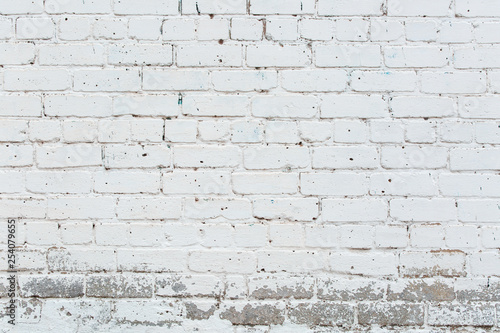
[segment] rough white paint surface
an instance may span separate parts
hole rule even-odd
[[[1,313],[1,332],[393,332],[449,332],[459,325],[460,332],[500,331],[500,1],[489,0],[0,0],[0,301],[7,305],[7,218],[17,218],[18,315],[15,330]]]

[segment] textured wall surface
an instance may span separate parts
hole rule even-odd
[[[17,332],[419,332],[500,332],[500,0],[0,0],[0,246],[0,303],[7,305],[7,219],[17,220]],[[13,331],[3,311],[1,331]]]

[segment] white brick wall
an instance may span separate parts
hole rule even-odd
[[[500,331],[500,1],[494,0],[0,0],[0,246],[0,301],[7,303],[7,219],[17,218],[18,292],[19,299],[16,332],[135,332],[152,331],[193,332],[432,332]]]

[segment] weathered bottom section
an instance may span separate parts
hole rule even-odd
[[[3,310],[2,332],[251,332],[477,332],[500,332],[500,278],[426,278],[402,279],[344,278],[328,276],[297,276],[270,274],[236,278],[229,276],[158,274],[114,274],[75,275],[69,274],[19,275],[19,293],[16,326],[12,328]],[[3,305],[9,304],[5,294],[1,293]]]
[[[223,302],[203,300],[103,300],[81,299],[75,300],[32,299],[20,301],[16,328],[4,322],[2,332],[237,332],[392,332],[500,332],[496,322],[495,304],[431,304],[417,303],[413,304],[380,302],[352,304],[320,301],[299,302],[301,301]],[[500,305],[496,305],[496,311],[500,311]]]

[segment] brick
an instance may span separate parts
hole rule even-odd
[[[366,254],[346,253],[336,252],[329,255],[330,270],[337,273],[366,276],[394,276],[398,275],[397,258],[394,254],[386,253],[388,254],[372,254],[370,255]]]
[[[73,272],[86,271],[106,271],[115,270],[116,266],[115,259],[115,255],[113,250],[100,250],[78,249],[71,250],[63,249],[52,249],[48,251],[47,258],[49,266],[49,270]]]
[[[80,44],[75,44],[71,45],[41,45],[39,48],[39,56],[38,60],[40,65],[79,66],[105,65],[104,54],[105,50],[103,46],[98,44],[90,44],[86,45]]]
[[[5,193],[20,193],[25,191],[26,185],[25,176],[24,172],[12,170],[2,170],[0,173],[0,192]]]
[[[173,62],[173,50],[171,45],[144,44],[138,45],[134,45],[114,44],[109,46],[108,61],[109,64],[118,65],[126,65],[131,66],[144,65],[149,66],[153,65],[160,66],[170,66]]]
[[[437,169],[446,167],[448,156],[448,149],[444,147],[430,146],[384,146],[381,151],[381,164],[384,168],[391,169]]]
[[[451,0],[441,0],[435,1],[425,0],[418,4],[410,0],[389,0],[387,4],[388,15],[391,16],[448,16],[450,10],[451,4]]]
[[[68,89],[70,86],[70,77],[68,72],[63,69],[28,69],[24,70],[10,69],[4,72],[4,89],[8,91],[60,91]]]
[[[182,250],[162,249],[120,249],[116,251],[118,270],[126,272],[181,272],[185,270],[187,261],[187,252]],[[168,257],[168,261],[164,260]]]
[[[212,80],[215,90],[220,91],[225,91],[229,92],[236,91],[262,91],[271,89],[277,87],[278,83],[277,72],[271,71],[212,71]]]
[[[436,41],[438,38],[438,26],[437,21],[428,19],[416,19],[412,20],[408,18],[405,22],[406,32],[406,39],[409,41],[422,41],[427,42]]]
[[[76,41],[81,41],[86,40],[90,37],[91,33],[91,22],[89,18],[85,17],[66,17],[66,18],[59,20],[57,34],[59,39],[63,40]]]
[[[386,116],[388,108],[386,103],[381,95],[377,95],[373,94],[368,96],[364,95],[352,95],[338,95],[326,96],[322,99],[321,110],[321,118],[352,118],[356,117],[363,118],[382,118]]]
[[[28,131],[28,122],[21,120],[2,120],[2,123],[0,123],[0,142],[22,142],[26,140],[26,135]]]
[[[452,282],[446,279],[419,279],[415,280],[399,280],[389,284],[388,290],[387,301],[421,302],[424,301],[439,302],[449,302],[455,300],[455,295],[454,286]]]
[[[366,194],[368,190],[367,178],[363,174],[342,172],[337,172],[333,173],[301,173],[300,178],[300,190],[303,195],[316,195],[339,196],[347,195],[358,196]]]
[[[20,43],[16,44],[12,43],[5,43],[0,45],[0,62],[4,65],[25,65],[29,64],[34,63],[35,53],[35,48],[33,44],[29,43]]]
[[[198,219],[207,219],[222,218],[230,220],[242,220],[251,218],[252,214],[251,202],[247,199],[241,198],[230,199],[222,198],[192,198],[194,199],[188,198],[185,203],[185,216],[189,218]]]
[[[322,215],[323,221],[334,222],[346,222],[369,221],[385,221],[387,217],[387,205],[384,200],[376,199],[322,199]]]
[[[437,198],[430,199],[418,198],[413,198],[411,199],[395,199],[391,200],[390,205],[391,216],[398,220],[407,221],[427,222],[442,221],[448,221],[456,219],[456,213],[455,200],[451,199]]]
[[[160,275],[156,277],[156,295],[166,297],[218,297],[224,292],[224,284],[219,277],[211,275]]]
[[[457,16],[468,17],[496,17],[500,16],[500,7],[497,3],[490,0],[470,1],[472,0],[456,0],[456,12]]]
[[[56,145],[45,145],[38,147],[36,153],[37,164],[39,168],[63,168],[74,167],[97,166],[102,166],[101,147],[93,144],[75,144],[73,145],[68,145],[64,146]]]
[[[175,171],[171,173],[163,173],[163,193],[168,194],[228,194],[230,191],[230,173],[213,171]]]
[[[116,145],[106,145],[104,148],[103,159],[105,168],[147,168],[170,167],[171,159],[171,148],[165,145],[146,145],[142,146],[134,145],[136,146]]]
[[[411,227],[410,232],[410,238],[412,247],[421,248],[431,247],[438,248],[443,247],[445,238],[444,232],[444,228],[440,225],[416,225]]]
[[[313,14],[315,10],[315,4],[313,0],[300,1],[296,0],[281,0],[271,3],[267,1],[263,0],[252,0],[250,3],[250,13],[253,14],[305,14]]]
[[[492,46],[484,47],[479,46],[474,48],[470,47],[458,48],[454,50],[454,60],[455,68],[466,69],[472,69],[479,68],[477,69],[488,68],[500,68],[500,63],[498,59],[500,52],[500,48]]]
[[[117,217],[123,219],[137,220],[146,219],[176,219],[180,217],[181,213],[181,199],[173,197],[155,197],[151,198],[141,197],[123,197],[118,199],[117,209]]]
[[[486,78],[484,73],[478,72],[447,72],[443,73],[433,72],[423,72],[421,75],[421,90],[425,93],[432,93],[436,94],[440,93],[445,94],[478,94],[486,91]]]
[[[140,3],[140,4],[132,0],[114,0],[114,13],[120,15],[122,14],[127,15],[174,15],[178,14],[178,2],[175,0],[147,0]]]
[[[473,38],[473,29],[472,25],[468,22],[445,21],[441,24],[439,37],[438,41],[442,43],[470,43]]]
[[[461,170],[472,170],[476,171],[483,170],[495,170],[499,169],[500,158],[498,158],[500,154],[500,150],[495,148],[471,149],[459,148],[455,148],[450,151],[450,168],[452,171]]]
[[[346,88],[347,78],[347,73],[342,70],[298,70],[290,71],[281,71],[282,77],[282,85],[285,90],[293,92],[319,92],[342,91]]]
[[[0,116],[32,117],[40,117],[42,113],[42,104],[40,96],[26,95],[4,95],[0,97]]]
[[[47,17],[41,17],[25,18],[21,17],[16,20],[16,37],[19,39],[35,40],[38,39],[45,40],[52,39],[55,35],[55,26],[54,22],[51,18]]]
[[[253,202],[253,213],[255,217],[266,219],[283,219],[295,221],[308,221],[315,220],[318,215],[318,200],[315,198],[294,198],[290,199],[280,198],[275,199],[255,199]]]
[[[391,114],[395,117],[399,118],[428,117],[444,117],[451,116],[456,114],[455,108],[456,109],[454,100],[450,98],[434,97],[429,97],[399,96],[391,99],[390,106],[391,104]]]
[[[497,222],[500,215],[500,210],[498,209],[499,199],[468,200],[464,200],[460,199],[462,200],[457,200],[458,212],[458,220],[462,222],[478,222],[493,223]]]
[[[61,136],[61,129],[60,122],[56,120],[33,120],[35,121],[30,121],[29,126],[29,136],[31,141],[50,142],[60,141],[59,140]]]
[[[200,44],[196,45],[185,45],[177,47],[177,65],[180,67],[239,67],[242,63],[242,53],[240,45],[221,45]]]
[[[238,194],[293,194],[297,192],[298,186],[298,174],[278,173],[274,173],[232,173],[232,183],[233,191]]]
[[[70,276],[64,275],[37,276],[29,275],[20,275],[19,280],[20,294],[24,297],[58,298],[71,298],[84,296],[84,276],[74,275]]]
[[[158,193],[160,189],[160,172],[141,172],[119,171],[101,171],[94,174],[94,190],[99,193]]]
[[[481,228],[481,232],[482,236],[481,237],[482,245],[486,248],[500,248],[500,227],[496,227],[492,226],[494,227],[487,227]]]
[[[370,29],[370,41],[394,41],[399,40],[404,37],[404,27],[403,23],[397,20],[372,19]]]
[[[369,34],[369,21],[363,19],[357,18],[352,19],[340,19],[336,20],[336,36],[338,40],[343,41],[348,41],[352,42],[359,41],[367,41]]]
[[[457,279],[455,283],[455,287],[456,295],[457,300],[462,303],[473,301],[494,301],[492,302],[498,301],[500,295],[498,292],[498,288],[500,288],[499,279],[494,277],[487,278],[467,278]]]
[[[280,40],[292,41],[297,40],[298,36],[298,23],[296,19],[280,18],[268,18],[266,21],[266,39],[279,41]]]
[[[62,2],[55,0],[46,0],[45,3],[45,8],[48,13],[53,14],[60,14],[64,13],[73,14],[106,14],[111,12],[111,2],[106,1],[90,0],[85,2],[81,2],[77,0],[69,0]]]
[[[387,195],[410,196],[437,196],[438,191],[437,186],[431,173],[417,172],[400,172],[398,173],[375,173],[370,176],[370,195]]]
[[[327,122],[309,121],[300,121],[299,124],[299,129],[300,137],[304,140],[308,142],[323,142],[330,139],[332,136],[332,129],[331,123]]]
[[[315,60],[316,66],[321,67],[379,67],[381,63],[381,50],[380,46],[372,45],[344,45],[340,44],[336,45],[330,44],[319,44],[314,48]]]
[[[185,96],[182,109],[183,114],[194,116],[203,116],[207,117],[212,116],[227,116],[231,117],[238,116],[246,116],[248,112],[249,99],[245,96],[230,96],[216,95],[208,96],[198,95],[194,96]]]
[[[182,7],[182,14],[246,14],[246,2],[243,0],[225,1],[221,0],[211,1],[206,0],[198,1],[192,0],[188,0],[183,2]]]
[[[122,95],[113,99],[113,105],[112,109],[113,115],[117,116],[122,115],[149,116],[165,116],[163,117],[176,116],[179,114],[178,101],[178,96],[158,95]]]
[[[283,277],[271,275],[267,275],[263,276],[249,277],[249,296],[258,299],[280,299],[293,297],[295,299],[309,299],[313,297],[314,293],[314,286],[315,282],[313,277],[307,277],[285,276]]]
[[[174,165],[179,168],[194,167],[208,168],[223,167],[234,167],[239,165],[241,157],[241,153],[238,147],[207,146],[183,146],[174,148]]]
[[[115,199],[111,197],[55,197],[53,198],[49,198],[48,203],[48,218],[55,219],[61,220],[66,219],[84,219],[107,218],[115,218]]]
[[[413,143],[432,143],[436,142],[436,123],[431,121],[413,121],[408,123],[407,122],[406,135],[406,141]]]
[[[305,247],[328,248],[336,248],[339,243],[339,232],[337,226],[327,225],[313,225],[305,227]]]
[[[263,146],[261,147],[248,147],[243,151],[244,164],[247,169],[257,170],[272,169],[295,168],[306,168],[310,163],[309,150],[305,147],[291,147],[269,146]]]
[[[256,261],[255,254],[250,252],[223,251],[213,250],[194,251],[189,254],[189,267],[192,271],[199,272],[228,273],[234,273],[247,274],[254,273],[256,269]]]
[[[292,224],[280,224],[276,225],[270,225],[269,230],[269,240],[270,244],[274,247],[292,247],[296,246],[301,247],[303,246],[303,237],[304,231],[302,225]]]
[[[103,91],[104,92],[121,91],[125,92],[130,91],[136,91],[140,90],[141,84],[141,78],[138,70],[107,69],[103,70],[79,70],[74,73],[74,91],[95,92]]]
[[[144,71],[143,86],[144,90],[170,90],[177,91],[194,90],[192,91],[201,90],[207,90],[209,83],[209,73],[205,71],[177,70],[151,70],[145,69]]]
[[[247,46],[246,55],[246,59],[248,67],[305,67],[311,63],[311,51],[303,45],[288,45],[284,46],[278,45],[251,45]]]
[[[22,0],[15,3],[16,4],[7,2],[2,4],[2,8],[0,10],[0,14],[41,14],[43,11],[44,4],[43,0]]]
[[[165,133],[164,137],[166,142],[175,142],[192,143],[196,142],[197,138],[197,122],[193,120],[171,120],[165,122]]]
[[[365,147],[343,146],[336,146],[334,147],[322,147],[314,148],[312,152],[312,164],[314,169],[371,169],[376,168],[379,164],[379,155],[376,147]]]
[[[493,122],[478,122],[476,125],[476,141],[479,143],[500,143],[500,124]]]
[[[499,99],[493,96],[491,97],[463,97],[459,98],[459,113],[461,117],[466,118],[488,119],[490,118],[495,119],[500,115],[500,111],[496,107]]]
[[[408,238],[407,229],[405,226],[391,225],[386,226],[376,226],[375,231],[375,241],[376,247],[383,248],[405,248],[408,244]]]
[[[197,40],[225,40],[229,39],[229,20],[225,19],[202,19],[198,21],[197,36]]]
[[[45,113],[47,116],[62,117],[106,117],[112,115],[112,99],[106,96],[72,95],[50,95],[46,96],[44,101]]]
[[[387,283],[379,280],[375,280],[358,278],[349,279],[345,278],[332,278],[320,276],[317,280],[318,296],[319,299],[333,301],[365,301],[369,300],[373,301],[382,299],[387,289]]]
[[[263,225],[249,224],[244,224],[242,225],[235,225],[234,232],[234,241],[237,246],[245,248],[253,248],[264,247],[268,243],[267,238],[267,226]]]
[[[94,223],[92,227],[95,231],[95,242],[97,245],[112,246],[123,246],[128,244],[128,233],[129,233],[127,225],[122,223],[112,223],[114,224],[106,223],[100,223],[96,225]]]
[[[141,17],[139,18],[133,18],[129,20],[128,33],[129,38],[140,40],[145,40],[156,41],[161,38],[162,30],[162,21],[157,18],[149,18]]]
[[[497,190],[500,185],[500,176],[484,174],[447,174],[445,173],[440,175],[439,180],[439,185],[441,193],[446,196],[463,197],[494,197],[498,196]]]
[[[373,71],[354,71],[352,74],[352,81],[351,86],[353,90],[362,92],[369,91],[381,92],[390,91],[399,91],[403,92],[408,91],[414,91],[416,87],[417,77],[414,72],[406,71],[391,72]]]
[[[304,18],[299,21],[299,31],[300,37],[310,40],[319,40],[326,41],[334,39],[334,30],[335,22],[327,19],[323,20],[313,19],[308,19]]]
[[[285,319],[285,307],[283,303],[264,303],[260,302],[244,303],[239,302],[231,303],[228,302],[223,305],[222,311],[219,316],[221,319],[230,321],[234,325],[280,325],[284,323]]]
[[[252,41],[261,40],[263,36],[263,22],[259,20],[255,19],[245,18],[232,18],[231,21],[231,32],[230,30],[231,39],[238,40],[247,40]]]
[[[370,304],[360,304],[358,307],[359,314],[358,315],[358,320],[361,325],[372,325],[374,324],[382,326],[391,326],[395,325],[402,326],[411,326],[416,325],[420,326],[424,324],[424,309],[423,305],[415,304],[402,304],[380,303],[374,303]]]
[[[429,305],[429,324],[434,326],[451,325],[456,326],[460,325],[479,326],[491,326],[495,325],[494,318],[494,314],[495,308],[491,305],[455,305],[442,304],[438,305]]]
[[[327,266],[327,259],[324,253],[312,251],[295,250],[291,249],[289,250],[279,250],[261,251],[257,252],[258,265],[257,270],[261,272],[275,273],[280,272],[297,273],[312,272],[325,269]]]
[[[478,232],[476,226],[458,225],[456,226],[451,226],[446,228],[446,243],[449,248],[456,249],[469,248],[473,248],[477,246]]]
[[[31,198],[0,198],[0,216],[4,218],[11,218],[15,217],[22,218],[46,218],[47,204],[45,199]]]
[[[302,325],[306,324],[311,327],[316,325],[325,326],[348,325],[352,325],[354,321],[354,307],[351,305],[320,302],[315,303],[304,303],[292,304],[288,314],[292,323]]]
[[[89,297],[124,298],[147,298],[152,296],[153,290],[153,278],[141,275],[114,275],[110,276],[94,275],[88,276],[86,280],[86,296]]]
[[[428,68],[429,67],[443,67],[447,65],[450,58],[450,52],[448,48],[433,46],[414,46],[394,47],[384,47],[384,56],[386,66],[395,68],[416,67]]]
[[[5,144],[0,146],[0,166],[4,167],[7,166],[17,167],[22,166],[31,166],[33,163],[33,150],[32,146],[28,145],[17,145]]]
[[[400,255],[400,275],[404,277],[426,277],[439,276],[452,277],[465,276],[465,254],[459,251],[435,251],[433,252],[405,252]]]
[[[92,189],[92,181],[90,172],[80,171],[74,171],[70,172],[64,171],[28,171],[26,174],[26,189],[31,192],[36,193],[62,193],[67,194],[86,193],[90,193]]]
[[[326,0],[320,0],[318,3],[318,14],[323,16],[378,16],[383,14],[382,10],[384,2],[380,0],[375,1],[365,0],[360,0],[345,2],[337,2],[333,3]]]
[[[119,19],[103,17],[96,20],[93,26],[93,34],[96,39],[114,40],[118,40],[126,38],[127,30],[127,20],[123,19]]]
[[[317,113],[318,107],[316,98],[311,96],[306,97],[306,96],[261,96],[253,98],[251,107],[252,109],[252,114],[256,117],[291,118],[311,118]]]
[[[339,120],[334,123],[334,141],[341,143],[362,143],[366,141],[367,137],[367,130],[368,128],[366,123],[362,121],[350,120]]]

